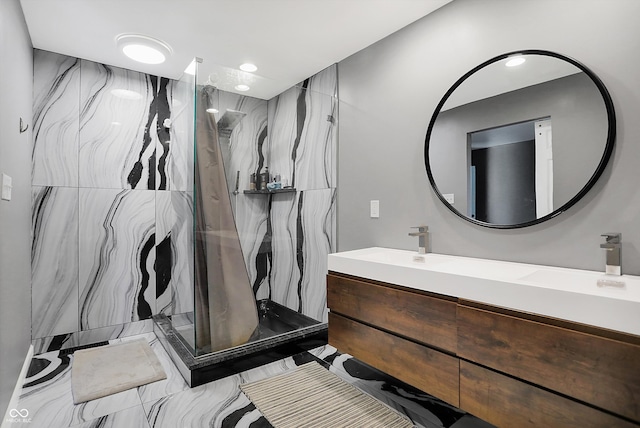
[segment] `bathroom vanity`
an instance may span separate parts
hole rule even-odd
[[[633,276],[610,277],[599,273],[567,269],[377,248],[329,254],[329,272],[327,277],[329,316],[329,344],[407,383],[498,426],[513,427],[640,427],[640,278]]]

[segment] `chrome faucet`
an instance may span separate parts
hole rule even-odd
[[[419,237],[419,247],[418,252],[423,255],[429,251],[429,246],[428,237],[429,233],[428,230],[428,226],[420,226],[412,227],[412,229],[418,229],[418,232],[411,232],[407,235],[411,236],[415,236]]]
[[[605,233],[600,236],[605,237],[605,243],[600,243],[600,248],[606,249],[606,269],[604,273],[614,275],[621,275],[621,233]]]

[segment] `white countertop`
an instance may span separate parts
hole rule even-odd
[[[374,247],[331,254],[328,257],[328,270],[455,297],[507,308],[591,325],[633,334],[640,336],[640,277],[631,275],[613,276],[600,272],[436,254],[421,254],[410,251]]]

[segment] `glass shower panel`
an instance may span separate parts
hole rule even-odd
[[[174,330],[182,341],[191,349],[195,349],[195,334],[194,321],[195,317],[194,276],[194,223],[193,218],[194,182],[194,153],[196,90],[197,74],[199,61],[196,57],[188,66],[180,79],[175,82],[172,99],[171,147],[172,163],[171,211],[173,215],[173,225],[171,229],[171,285],[171,319]]]
[[[224,163],[225,154],[220,141],[221,133],[226,139],[244,115],[239,112],[226,112],[217,120],[215,114],[216,110],[216,87],[206,85],[196,85],[194,157],[194,206],[194,306],[195,354],[200,355],[246,344],[258,330],[258,316],[256,303],[246,266],[234,217],[227,176]]]

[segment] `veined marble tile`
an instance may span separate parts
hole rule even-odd
[[[80,256],[80,329],[86,330],[150,318],[155,311],[155,275],[153,267],[155,260],[155,191],[100,189],[81,189],[79,210]]]
[[[124,338],[135,337],[139,335],[152,333],[153,329],[153,322],[150,318],[144,320],[122,324],[82,331],[77,333],[79,345],[86,345],[106,341],[111,341]]]
[[[144,403],[157,400],[163,397],[189,389],[189,387],[158,339],[153,332],[144,335],[140,335],[119,339],[110,343],[122,342],[126,341],[137,340],[141,338],[145,338],[158,358],[167,376],[164,380],[158,381],[138,387],[138,393],[142,402]]]
[[[168,79],[154,76],[149,76],[153,90],[154,98],[151,104],[149,116],[147,123],[148,135],[145,135],[145,141],[149,138],[155,142],[156,148],[156,190],[171,190],[172,167],[171,149],[173,145],[171,141],[172,136],[170,130],[172,101],[171,101],[173,85],[172,81]],[[155,122],[155,128],[149,129],[148,127]]]
[[[338,87],[337,83],[338,77],[337,63],[330,66],[312,76],[310,79],[309,89],[315,92],[333,97],[338,97]]]
[[[306,108],[302,117],[300,109],[296,120],[304,122],[300,137],[300,143],[297,150],[295,163],[296,177],[296,189],[301,190],[336,188],[335,172],[337,145],[337,98],[318,92],[316,87],[322,85],[318,83],[319,79],[314,76],[310,79],[309,86],[305,91],[305,100]]]
[[[83,331],[77,331],[70,333],[36,339],[32,341],[34,348],[34,354],[36,355],[53,351],[64,350],[80,346],[142,334],[148,333],[153,331],[153,321],[149,318],[148,320],[140,321]]]
[[[162,313],[166,315],[172,315],[171,294],[171,284],[173,247],[172,242],[171,229],[175,221],[175,214],[171,204],[171,191],[156,191],[156,262],[154,267],[156,275],[156,313]]]
[[[170,149],[166,164],[166,171],[169,184],[168,190],[193,192],[194,182],[194,129],[195,113],[194,109],[195,97],[193,76],[184,73],[182,80],[171,81],[169,88],[171,93],[170,97],[171,107]]]
[[[293,357],[289,357],[284,359],[268,364],[197,387],[190,389],[144,404],[148,420],[152,428],[185,426],[186,427],[267,427],[271,426],[250,401],[239,389],[240,384],[256,381],[280,374],[293,369],[298,365]]]
[[[295,311],[300,311],[302,307],[301,294],[298,293],[304,267],[303,241],[299,240],[304,236],[299,233],[298,228],[301,224],[299,216],[301,207],[300,193],[284,193],[273,196],[269,215],[272,226],[271,244],[272,248],[272,267],[270,279],[271,287],[271,299]]]
[[[336,183],[335,168],[337,149],[337,99],[334,95],[337,91],[337,73],[335,67],[330,67],[279,95],[270,101],[269,133],[271,142],[270,167],[273,173],[280,173],[288,178],[292,184],[299,190],[321,189],[335,187]]]
[[[241,380],[239,376],[235,375],[194,388],[190,389],[144,404],[148,422],[152,428],[199,427],[247,426],[260,418],[260,414],[246,396],[240,391],[239,386]],[[228,419],[239,419],[235,424],[228,424]]]
[[[194,258],[193,235],[194,231],[193,220],[193,192],[171,191],[171,204],[165,211],[170,209],[173,220],[170,231],[171,241],[171,277],[170,286],[172,314],[192,313],[194,309]]]
[[[67,186],[74,187],[78,185],[78,144],[79,114],[80,60],[63,55],[34,49],[34,78],[33,131],[32,184],[47,186]]]
[[[268,157],[268,165],[271,173],[278,173],[282,177],[287,179],[290,185],[295,186],[294,178],[294,155],[297,131],[297,105],[300,100],[304,104],[304,94],[299,101],[300,96],[301,92],[299,88],[294,87],[273,98],[269,102],[269,119],[268,126],[270,151]]]
[[[67,349],[79,346],[79,338],[76,331],[75,333],[70,333],[33,339],[31,343],[34,347],[34,355],[37,355],[49,352]]]
[[[287,198],[282,195],[274,196],[271,212],[271,219],[273,223],[273,279],[272,284],[273,300],[290,308],[318,320],[325,321],[327,317],[326,300],[326,260],[329,253],[334,250],[335,234],[335,189],[322,189],[297,193],[294,198]]]
[[[32,320],[32,338],[40,338],[78,331],[78,188],[32,186],[32,193]]]
[[[159,143],[159,135],[163,137],[163,142],[169,139],[168,131],[163,127],[163,119],[168,117],[168,105],[166,89],[167,80],[132,71],[84,60],[81,64],[82,70],[82,80],[80,92],[80,106],[79,179],[80,187],[130,189],[130,188],[155,190],[156,166],[156,147]]]
[[[71,381],[71,365],[73,361],[73,355],[61,356],[57,351],[39,355],[33,358],[18,401],[18,408],[29,410],[30,427],[40,427],[44,428],[72,426],[142,404],[135,388],[102,398],[77,405],[73,404]]]
[[[237,198],[237,202],[235,214],[235,219],[245,262],[253,289],[257,299],[262,299],[270,297],[270,288],[269,284],[271,271],[271,226],[269,216],[269,196],[257,194],[240,194]]]
[[[336,216],[336,189],[321,189],[301,192],[303,200],[301,211],[302,221],[304,269],[301,283],[302,305],[302,313],[315,319],[326,322],[328,317],[326,303],[326,278],[328,254],[335,251],[336,234],[335,230]]]
[[[136,406],[114,413],[109,414],[93,420],[76,425],[71,426],[70,428],[145,428],[149,427],[144,410],[143,405]]]

